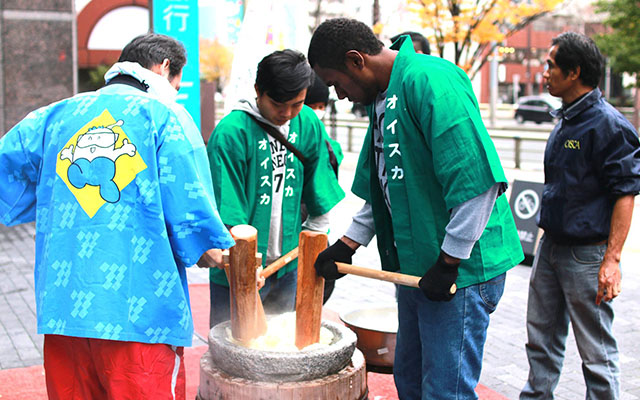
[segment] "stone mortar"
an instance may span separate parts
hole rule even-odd
[[[230,326],[230,320],[214,326],[210,331],[209,338],[209,350],[214,365],[230,375],[262,382],[292,382],[312,380],[334,374],[346,367],[353,355],[357,339],[355,333],[345,326],[329,321],[322,321],[322,326],[331,331],[334,336],[332,341],[329,345],[309,350],[294,352],[259,350],[244,347],[228,340],[227,330]]]

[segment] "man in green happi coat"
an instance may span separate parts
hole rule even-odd
[[[338,96],[367,105],[370,122],[351,191],[366,201],[343,237],[319,255],[315,264],[318,274],[328,279],[340,278],[335,261],[350,263],[355,250],[376,235],[383,269],[422,277],[418,289],[401,286],[398,291],[398,330],[394,366],[395,382],[400,399],[477,399],[474,391],[479,379],[490,313],[494,311],[503,292],[506,271],[522,261],[523,253],[504,191],[507,183],[494,146],[482,122],[477,102],[465,72],[441,58],[415,53],[409,36],[400,37],[388,50],[374,35],[369,27],[358,21],[340,18],[324,21],[313,34],[308,53],[310,64],[327,85],[334,86]],[[455,282],[458,292],[451,291]]]
[[[306,93],[314,78],[313,71],[302,54],[293,50],[271,52],[258,65],[255,87],[257,98],[240,101],[232,112],[223,118],[216,127],[207,145],[215,195],[223,222],[228,226],[248,223],[258,230],[258,251],[262,253],[265,266],[296,247],[301,229],[327,232],[329,223],[328,213],[344,196],[329,161],[329,155],[324,140],[324,126],[312,109],[304,105]],[[294,310],[297,278],[297,262],[292,262],[267,279],[260,293],[266,314],[277,314]],[[228,282],[223,271],[210,272],[210,288],[211,304],[210,327],[228,319],[230,314]],[[309,215],[305,221],[301,221],[300,211],[301,199],[306,205]],[[294,147],[290,150],[274,136],[278,135]]]

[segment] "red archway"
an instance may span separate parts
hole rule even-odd
[[[118,8],[126,6],[136,6],[148,8],[149,4],[149,0],[92,0],[85,6],[77,16],[78,63],[78,68],[88,68],[95,67],[102,64],[110,65],[117,61],[120,54],[120,50],[112,50],[90,49],[88,47],[89,38],[96,24],[108,13]]]

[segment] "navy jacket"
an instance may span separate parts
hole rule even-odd
[[[538,224],[549,238],[559,244],[589,244],[608,239],[614,202],[621,196],[630,194],[637,195],[640,191],[640,145],[636,131],[621,113],[604,100],[600,91],[596,88],[570,107],[555,111],[551,114],[561,119],[550,134],[545,151],[544,162],[545,182]]]

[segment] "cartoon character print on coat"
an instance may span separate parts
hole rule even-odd
[[[132,158],[136,153],[136,146],[124,139],[120,148],[115,147],[119,135],[112,130],[116,126],[122,126],[125,121],[119,120],[114,124],[104,127],[90,127],[86,133],[79,136],[75,146],[71,145],[60,153],[60,159],[69,159],[72,163],[67,172],[69,181],[74,187],[81,189],[87,184],[99,187],[101,198],[110,203],[116,203],[120,198],[120,191],[114,181],[116,169],[115,162],[119,157],[125,154]]]
[[[121,192],[129,183],[133,181],[138,173],[147,167],[140,155],[140,151],[125,132],[126,124],[123,119],[116,119],[105,109],[101,115],[84,124],[64,145],[59,153],[56,168],[57,174],[64,181],[86,213],[91,217],[106,203],[118,203],[121,199]]]

